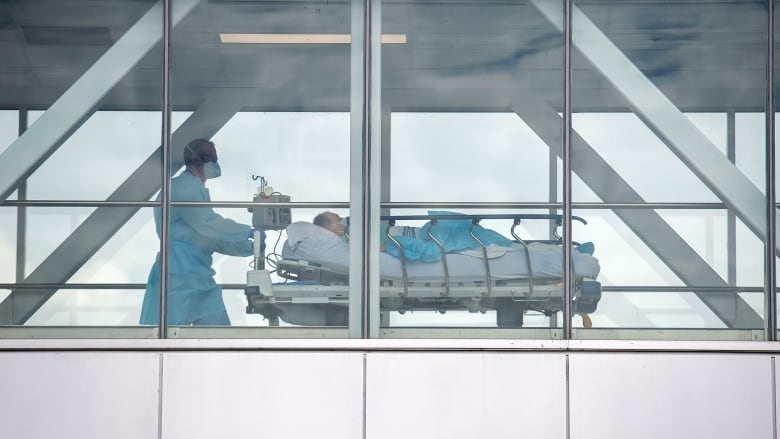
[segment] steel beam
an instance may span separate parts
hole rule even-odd
[[[41,115],[39,119],[0,155],[0,200],[4,200],[27,178],[94,113],[106,96],[123,77],[162,40],[162,2],[157,2],[109,49]],[[172,14],[172,24],[176,24],[198,4],[201,0],[178,0]]]
[[[628,106],[677,156],[693,173],[731,209],[735,212],[750,230],[765,243],[767,238],[766,199],[763,193],[722,154],[671,101],[660,91],[580,9],[574,6],[572,11],[573,29],[573,45],[614,88],[623,98]],[[563,11],[561,2],[541,0],[530,1],[557,30],[563,33]]]
[[[658,213],[650,209],[612,209],[615,214],[687,285],[727,287],[728,283],[693,249],[677,233]],[[572,132],[572,169],[605,203],[645,203],[641,196],[605,161],[576,132]],[[729,292],[714,292],[703,289],[694,293],[719,318],[730,328],[751,329],[761,329],[763,320],[739,295]],[[561,118],[556,110],[542,103],[532,103],[519,98],[514,110],[544,142],[560,157],[561,153]]]
[[[28,276],[23,283],[64,283],[86,263],[119,228],[138,212],[139,207],[99,207]],[[182,159],[183,145],[193,138],[210,138],[232,118],[243,107],[245,96],[242,92],[222,92],[202,104],[173,134],[171,155],[172,159],[172,172],[181,167],[183,163]],[[134,172],[105,201],[149,200],[160,189],[161,163],[161,148],[157,148]],[[21,325],[30,318],[57,290],[53,289],[19,289],[13,291],[0,305],[0,325]]]
[[[478,97],[449,95],[445,97],[417,91],[396,90],[391,105],[396,106],[403,102],[410,108],[425,108],[429,111],[437,111],[439,104],[442,110],[468,107],[475,111],[488,111],[501,112],[511,108],[552,148],[552,153],[560,156],[562,122],[558,111],[541,101],[529,98],[525,93],[520,97],[494,92],[486,91]],[[725,286],[723,279],[659,216],[653,210],[650,217],[644,218],[644,209],[641,215],[631,209],[621,209],[617,214],[670,268],[675,273],[688,285],[711,286]],[[575,133],[573,140],[573,170],[606,202],[644,203],[643,199],[605,162],[600,158],[584,140]],[[699,297],[729,327],[759,329],[762,325],[760,317],[738,295],[700,291]],[[438,107],[432,107],[430,102],[436,102]]]

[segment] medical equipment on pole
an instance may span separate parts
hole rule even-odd
[[[253,197],[253,206],[248,209],[252,214],[252,229],[272,230],[284,230],[291,222],[291,207],[278,204],[289,203],[292,197],[275,191],[264,177],[252,175],[253,180],[260,180],[260,185]],[[271,294],[271,284],[270,271],[265,269],[265,258],[262,232],[258,230],[253,230],[253,237],[254,244],[253,251],[253,269],[247,272],[247,280],[246,291],[267,294]],[[276,320],[271,316],[267,316],[271,321]]]
[[[256,205],[249,209],[252,213],[252,225],[267,230],[284,230],[291,222],[291,210],[289,206],[287,207],[276,206],[275,203],[289,203],[291,199],[289,195],[284,195],[279,192],[275,192],[264,177],[252,175],[253,180],[260,179],[261,183],[253,197],[253,203],[262,203],[262,205]]]

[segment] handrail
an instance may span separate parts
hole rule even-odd
[[[494,219],[510,219],[514,220],[531,219],[553,219],[560,223],[562,220],[563,216],[558,214],[433,214],[429,215],[386,215],[380,216],[380,220],[461,220],[466,219],[471,220]],[[572,219],[587,225],[587,221],[580,217],[572,215]]]
[[[391,209],[538,209],[562,208],[560,203],[549,203],[485,202],[382,202],[379,207]],[[657,203],[609,203],[573,202],[573,209],[592,210],[625,209],[691,210],[724,210],[728,207],[723,203],[693,202],[689,203],[681,202]],[[86,200],[5,200],[0,202],[0,206],[7,207],[27,206],[42,207],[90,207],[113,206],[158,206],[160,201],[138,201],[134,200],[120,201]],[[261,206],[267,206],[267,203],[260,203],[249,201],[221,201],[197,202],[171,201],[171,206],[187,206],[191,207],[206,206],[225,208],[243,208]],[[298,201],[292,202],[275,202],[279,207],[302,208],[349,208],[349,202],[321,201],[312,202]],[[780,202],[775,207],[780,209]]]
[[[760,286],[676,286],[661,285],[655,286],[650,285],[644,286],[620,285],[601,285],[602,292],[633,292],[644,293],[667,292],[700,292],[705,294],[709,292],[713,293],[734,292],[764,292],[764,288]],[[0,289],[56,289],[60,290],[97,289],[145,289],[147,284],[143,283],[49,283],[0,283]],[[221,288],[243,290],[246,285],[239,283],[217,283]],[[780,287],[776,287],[775,292],[780,294]]]

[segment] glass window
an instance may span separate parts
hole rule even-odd
[[[0,105],[21,121],[23,133],[3,143],[0,191],[5,199],[17,199],[17,206],[3,209],[3,234],[14,250],[2,253],[13,260],[3,266],[19,272],[3,275],[6,282],[16,281],[0,301],[1,324],[32,326],[137,326],[140,295],[146,280],[146,268],[159,244],[143,206],[159,187],[159,152],[161,125],[161,10],[155,1],[86,2],[33,0],[3,3],[4,28],[2,42]],[[152,331],[122,333],[126,336],[152,336]],[[19,133],[16,126],[2,133]]]
[[[559,213],[561,178],[557,155],[560,151],[563,101],[563,39],[531,2],[449,2],[442,3],[384,1],[381,9],[382,147],[382,216],[391,237],[381,237],[379,303],[381,314],[381,337],[506,337],[555,338],[556,312],[561,309],[560,271],[563,259],[552,255],[561,248],[556,244],[547,244],[558,273],[537,274],[534,286],[528,285],[525,250],[512,235],[514,220],[506,215],[546,215]],[[514,231],[525,241],[552,239],[554,219],[524,219]],[[434,226],[430,216],[441,213],[471,215],[457,220],[436,217]],[[482,245],[492,245],[487,270]],[[469,230],[473,220],[479,220],[472,230],[477,239],[472,238]],[[492,247],[503,246],[503,257]]]
[[[574,230],[575,236],[594,242],[601,269],[602,296],[596,311],[590,314],[593,329],[578,331],[577,338],[664,338],[751,339],[751,330],[761,330],[764,312],[759,299],[763,286],[763,243],[765,238],[764,127],[766,48],[766,9],[763,2],[716,3],[712,2],[573,2],[573,130],[574,214],[589,218],[589,226]],[[660,330],[631,332],[635,328]]]
[[[158,337],[162,212],[167,212],[167,337],[356,337],[368,321],[370,337],[562,338],[563,274],[568,262],[575,281],[572,324],[575,338],[755,339],[765,319],[766,167],[766,2],[755,0],[734,3],[675,1],[611,2],[580,0],[572,1],[572,176],[563,175],[563,147],[565,70],[563,1],[555,0],[500,2],[381,1],[373,8],[371,60],[363,60],[363,2],[172,1],[170,59],[171,142],[168,149],[170,185],[162,183],[163,2],[140,0],[101,2],[33,0],[2,3],[0,38],[0,223],[0,324],[49,335]],[[561,230],[564,180],[571,177],[574,221],[570,230]],[[380,226],[367,244],[351,233],[379,216]],[[562,235],[571,233],[573,261],[563,261]],[[363,101],[365,74],[370,74],[370,97]],[[368,316],[357,299],[368,299]]]
[[[0,252],[0,282],[7,283],[14,283],[17,264],[16,258],[17,238],[17,208],[4,208],[0,210],[0,242],[2,242],[2,249]],[[16,139],[19,128],[18,115],[16,111],[4,110],[0,112],[0,153],[6,150],[11,143]],[[4,299],[6,294],[11,292],[8,290],[0,292],[0,300]],[[8,199],[12,199],[16,198],[16,193],[13,193]]]
[[[780,67],[776,61],[777,57],[780,52],[780,46],[778,43],[780,40],[780,34],[778,31],[778,17],[780,17],[777,6],[777,2],[772,2],[773,8],[775,12],[773,19],[774,25],[774,53],[771,55],[775,57],[774,65],[774,80],[772,85],[774,93],[775,104],[774,113],[774,125],[775,137],[774,141],[775,149],[775,173],[777,172],[779,160],[777,153],[778,139],[777,135],[778,127],[778,123],[777,119],[778,115],[777,108],[778,110],[777,97],[778,89],[777,85],[780,77]],[[780,282],[776,277],[776,285],[773,291],[775,294],[775,304],[780,299],[777,295]],[[774,184],[776,194],[779,187],[776,177]],[[780,266],[776,257],[775,264],[776,273]],[[777,316],[777,312],[780,308],[775,307],[775,316]],[[777,236],[777,228],[775,223],[775,236]],[[774,214],[778,215],[780,212],[776,209]],[[780,337],[780,331],[775,334]],[[763,305],[765,301],[761,300],[760,303]],[[777,204],[777,195],[775,201]],[[780,257],[780,253],[776,256]]]
[[[262,327],[263,336],[293,337],[305,333],[315,337],[344,336],[348,327],[349,267],[349,243],[312,222],[319,212],[330,211],[341,218],[349,215],[350,187],[350,157],[351,5],[347,3],[284,3],[259,1],[255,2],[180,2],[192,7],[172,33],[172,106],[191,114],[173,134],[171,149],[171,215],[170,219],[168,320],[180,337],[199,336],[203,332],[188,325],[216,327],[206,336],[220,336],[231,333],[226,327]],[[341,258],[333,263],[321,245],[330,238],[341,250]],[[250,227],[263,227],[265,249],[248,236]],[[306,257],[311,266],[285,264],[281,259]],[[328,285],[326,293],[312,284],[315,279]],[[314,266],[330,261],[332,272]],[[240,336],[252,336],[257,332],[231,330]],[[293,203],[316,203],[318,207],[295,207]],[[210,169],[216,160],[221,171],[219,176]],[[189,202],[202,202],[211,206],[176,205]],[[194,220],[197,215],[210,215],[208,221]],[[318,326],[317,332],[304,332]]]

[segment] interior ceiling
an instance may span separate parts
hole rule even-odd
[[[512,98],[542,99],[556,106],[562,102],[562,36],[533,6],[523,1],[386,1],[381,9],[383,33],[406,34],[408,43],[382,46],[382,96],[396,109],[485,111],[509,108]],[[348,111],[350,89],[350,45],[340,44],[298,45],[268,44],[221,44],[219,33],[350,33],[351,18],[350,3],[323,1],[203,1],[174,29],[172,55],[172,100],[175,109],[193,109],[207,94],[224,89],[244,90],[253,109],[296,111]],[[690,1],[674,3],[660,1],[576,2],[578,6],[642,72],[680,108],[686,111],[738,110],[763,112],[765,95],[766,20],[763,2]],[[148,0],[0,0],[0,108],[47,108],[156,2]],[[159,44],[106,96],[102,109],[160,109],[162,51]],[[626,105],[609,83],[574,52],[573,93],[575,111],[626,111]]]

